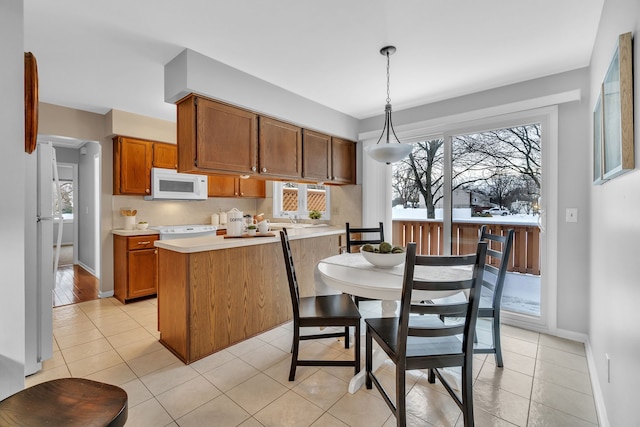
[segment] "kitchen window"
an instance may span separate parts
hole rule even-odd
[[[283,218],[295,220],[302,219],[309,219],[309,212],[313,210],[320,211],[322,215],[321,220],[330,220],[330,191],[329,186],[314,184],[304,184],[292,182],[273,182],[273,218]]]

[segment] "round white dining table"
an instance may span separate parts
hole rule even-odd
[[[389,268],[381,268],[369,263],[360,253],[344,253],[326,258],[321,260],[316,267],[316,275],[330,288],[348,294],[382,301],[382,317],[391,317],[396,316],[397,305],[402,293],[404,270],[404,264]],[[466,267],[449,267],[415,266],[414,277],[438,281],[469,279],[472,271]],[[411,298],[416,301],[423,301],[447,297],[461,292],[458,291],[414,291]],[[354,393],[364,384],[366,372],[363,370],[351,379],[349,386],[349,392]],[[374,372],[386,359],[384,351],[374,351],[373,366]]]
[[[397,308],[397,303],[401,298],[404,270],[404,263],[394,267],[388,268],[377,267],[370,263],[359,253],[345,253],[322,259],[317,266],[317,271],[322,281],[329,287],[335,290],[352,295],[382,301],[382,317],[394,316]],[[465,267],[449,267],[415,266],[414,277],[437,281],[456,280],[466,279],[470,277],[470,269]],[[413,291],[412,300],[420,301],[441,298],[456,294],[459,291]]]

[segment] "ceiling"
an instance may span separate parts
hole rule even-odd
[[[290,0],[121,0],[99,1],[75,0],[24,0],[25,50],[33,52],[38,62],[40,101],[98,113],[116,109],[175,122],[175,105],[164,103],[164,66],[186,47],[302,96],[357,118],[365,118],[383,113],[386,96],[386,60],[378,51],[389,44],[397,46],[397,53],[391,57],[391,100],[396,111],[401,109],[588,66],[604,0],[547,0],[525,1],[503,0],[332,0],[312,1]]]

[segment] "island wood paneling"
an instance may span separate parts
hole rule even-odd
[[[281,246],[280,242],[186,254],[177,253],[160,248],[158,304],[160,341],[187,364],[234,344],[261,333],[292,319],[291,302]],[[291,245],[302,295],[312,295],[314,291],[314,269],[319,259],[339,253],[339,235],[292,240]]]
[[[187,302],[189,297],[190,290],[187,285],[188,269],[188,255],[159,248],[158,253],[158,328],[161,333],[161,342],[181,358],[188,353],[189,339],[187,332],[189,328],[188,306]]]

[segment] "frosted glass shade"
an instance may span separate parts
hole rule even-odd
[[[413,146],[409,144],[393,143],[379,143],[377,144],[368,146],[364,148],[365,152],[372,158],[377,161],[388,164],[396,162],[406,157],[412,150]]]

